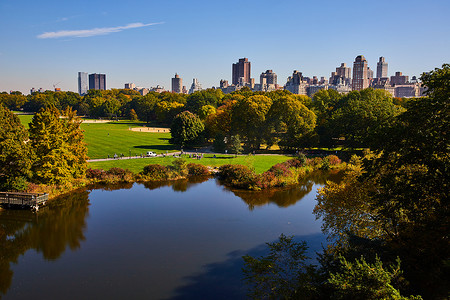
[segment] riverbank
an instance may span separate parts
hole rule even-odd
[[[241,158],[247,164],[224,164],[220,166],[208,165],[206,160],[190,160],[182,158],[171,158],[165,161],[171,164],[148,164],[137,172],[126,169],[115,167],[107,169],[87,169],[85,178],[73,180],[72,182],[62,185],[39,185],[30,183],[27,192],[49,193],[49,201],[61,195],[70,193],[74,190],[93,184],[110,184],[144,182],[167,180],[172,181],[186,178],[192,176],[204,176],[217,175],[224,185],[245,190],[261,190],[298,184],[308,174],[316,170],[345,169],[346,165],[335,154],[322,158],[318,157],[312,158],[300,157],[296,158],[282,157],[280,162],[267,167],[267,162],[274,159],[255,159],[255,156],[245,156]],[[261,170],[262,166],[256,168],[247,163],[257,161],[264,166],[265,171],[257,173],[256,169]],[[148,162],[156,162],[153,160],[144,160]]]

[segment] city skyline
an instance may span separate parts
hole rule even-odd
[[[44,0],[39,3],[7,0],[0,3],[0,27],[9,29],[0,31],[0,38],[4,41],[0,46],[0,91],[18,90],[27,95],[31,88],[49,90],[56,84],[64,91],[78,92],[77,73],[84,70],[94,70],[108,76],[107,89],[123,87],[124,83],[131,82],[143,87],[163,86],[170,91],[172,74],[179,73],[188,83],[196,77],[204,88],[218,86],[221,79],[232,81],[230,65],[243,57],[249,58],[252,64],[250,77],[256,79],[267,70],[273,70],[278,75],[278,84],[283,85],[294,70],[299,70],[305,76],[329,77],[332,71],[343,62],[351,67],[356,56],[364,55],[371,69],[375,71],[379,57],[385,57],[389,64],[388,77],[400,72],[411,77],[420,75],[450,61],[450,38],[447,33],[450,23],[446,15],[450,8],[448,1],[408,1],[365,3],[350,1],[344,4],[326,0],[319,9],[311,2],[287,1],[278,6],[268,1],[230,1],[226,4],[201,1],[160,3],[156,1],[132,1],[125,6],[115,1],[105,1],[66,3]],[[393,29],[383,31],[383,39],[377,32],[377,27]],[[259,26],[259,21],[268,21],[272,26]],[[305,28],[295,39],[296,28]],[[340,30],[334,29],[333,23],[338,23]],[[383,6],[383,14],[375,13]],[[405,30],[393,30],[402,26]],[[233,13],[225,13],[228,8]]]

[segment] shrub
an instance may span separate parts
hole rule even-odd
[[[173,161],[172,164],[171,168],[177,173],[181,176],[186,176],[188,173],[187,165],[187,161],[184,159],[180,158]]]
[[[156,180],[163,180],[168,179],[169,171],[167,167],[157,164],[151,164],[146,166],[145,166],[142,172],[142,174],[143,174]]]
[[[104,180],[106,176],[106,172],[102,169],[92,169],[90,168],[86,170],[86,178],[91,179]]]
[[[292,174],[290,170],[289,169],[289,164],[283,163],[278,163],[270,168],[267,172],[271,172],[274,173],[275,176],[288,176]]]
[[[290,166],[288,167],[299,168],[305,165],[305,161],[300,160],[300,159],[295,158],[290,160],[284,162]]]
[[[322,158],[320,157],[316,157],[308,159],[306,161],[307,166],[308,165],[310,165],[314,167],[318,167],[322,165]]]
[[[253,171],[246,166],[242,165],[232,165],[228,164],[220,167],[218,174],[219,178],[224,181],[225,184],[229,184],[236,187],[250,189],[254,189],[257,177]]]
[[[335,155],[330,155],[325,158],[327,158],[330,165],[337,165],[341,163],[341,159],[339,159],[339,157]]]
[[[188,174],[191,175],[208,175],[210,174],[209,169],[205,166],[200,164],[192,163],[188,163],[187,166]]]
[[[110,181],[123,181],[128,182],[133,180],[133,173],[130,171],[126,169],[123,169],[115,167],[110,169],[106,172]]]
[[[322,170],[329,170],[330,168],[330,163],[328,157],[326,157],[322,160],[322,164],[320,168]]]

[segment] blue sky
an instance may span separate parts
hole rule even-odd
[[[18,90],[28,94],[31,87],[49,89],[56,83],[63,90],[77,91],[77,72],[107,73],[107,88],[123,88],[124,83],[131,82],[143,87],[151,87],[159,84],[170,90],[170,79],[177,72],[183,79],[183,84],[189,88],[193,78],[197,78],[203,87],[218,86],[221,79],[231,80],[231,64],[243,57],[248,57],[252,64],[252,75],[258,83],[260,73],[270,68],[278,74],[278,84],[283,84],[295,68],[307,76],[328,76],[342,62],[351,65],[357,55],[364,55],[374,71],[379,56],[384,56],[389,64],[389,76],[399,70],[410,77],[450,62],[450,0],[412,0],[369,1],[365,0],[316,1],[290,0],[268,1],[264,0],[197,1],[179,0],[142,1],[90,0],[65,1],[45,0],[0,0],[0,91]]]

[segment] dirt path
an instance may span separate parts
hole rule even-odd
[[[154,133],[170,133],[170,129],[168,128],[164,128],[146,127],[134,127],[136,128],[131,128],[131,131],[143,132]]]

